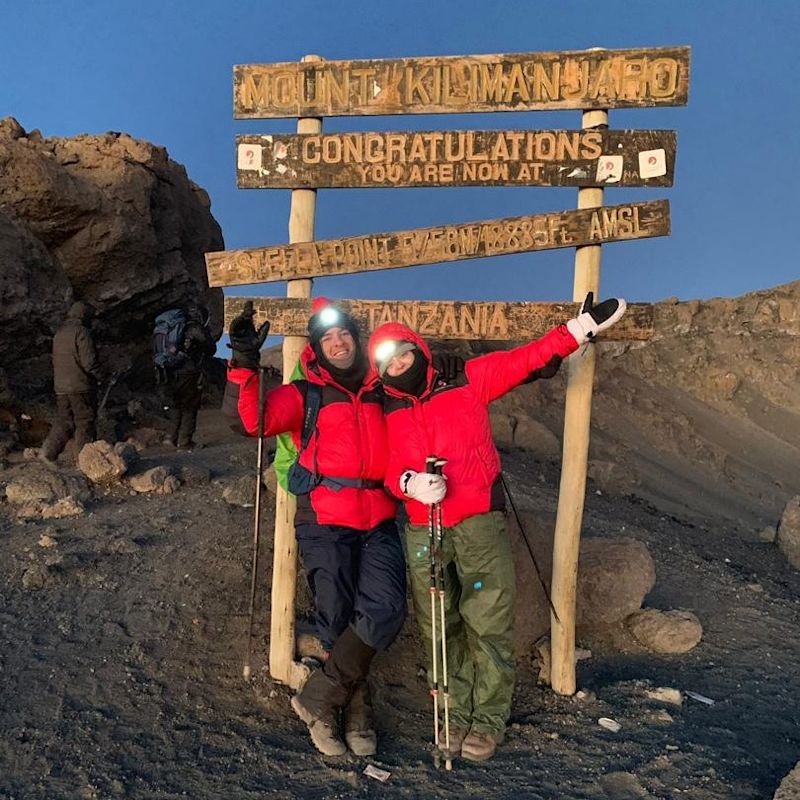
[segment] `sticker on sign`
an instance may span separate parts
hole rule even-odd
[[[619,182],[622,176],[623,164],[623,157],[618,155],[609,155],[607,156],[601,156],[598,162],[596,179],[598,183],[615,183]]]
[[[240,170],[260,170],[262,162],[262,146],[251,144],[240,144],[237,150],[237,168]]]
[[[655,150],[641,151],[639,154],[639,172],[641,178],[653,178],[665,175],[667,171],[666,164],[665,149],[653,149]]]

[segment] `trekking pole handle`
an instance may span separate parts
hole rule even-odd
[[[425,470],[427,474],[435,474],[435,468],[436,464],[439,460],[437,456],[431,455],[426,458],[425,465],[426,469]]]
[[[447,459],[440,458],[436,458],[434,464],[434,468],[433,472],[438,475],[442,475],[444,466],[447,464]]]

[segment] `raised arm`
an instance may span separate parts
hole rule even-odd
[[[548,367],[569,355],[582,345],[593,340],[597,334],[613,325],[625,312],[626,304],[623,299],[612,298],[597,305],[593,305],[593,293],[589,292],[577,317],[555,327],[539,339],[512,350],[493,353],[470,360],[466,365],[466,374],[470,383],[484,402],[488,404],[529,379],[534,372]]]

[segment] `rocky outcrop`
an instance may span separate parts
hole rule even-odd
[[[218,336],[222,327],[222,292],[208,289],[203,253],[223,248],[222,232],[211,214],[208,194],[189,179],[183,166],[171,160],[166,149],[121,133],[45,139],[36,131],[28,134],[14,119],[0,120],[0,259],[4,266],[0,279],[3,302],[0,312],[0,357],[18,395],[29,396],[48,382],[49,339],[72,298],[88,301],[99,311],[96,330],[102,356],[109,367],[129,368],[129,377],[139,385],[150,380],[149,349],[153,318],[165,308],[200,301],[210,308],[213,332]]]
[[[654,305],[654,338],[644,343],[598,343],[597,371],[592,405],[589,488],[617,495],[635,494],[669,513],[690,518],[722,517],[754,534],[778,520],[788,500],[800,491],[800,333],[800,281],[739,297],[682,302],[667,300]],[[531,420],[562,437],[567,368],[563,367],[556,377],[519,387],[492,406],[501,445],[527,448],[543,461],[559,460],[558,451],[544,440],[525,442],[516,434]],[[472,348],[476,353],[492,348],[478,342]]]

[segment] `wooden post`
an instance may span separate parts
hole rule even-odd
[[[552,600],[561,622],[551,614],[551,685],[555,692],[570,696],[576,692],[575,658],[575,624],[577,573],[581,526],[585,497],[592,395],[596,354],[594,345],[583,347],[569,358],[565,411],[562,465],[554,542],[552,582]],[[598,301],[601,253],[601,245],[588,245],[576,249],[573,300],[581,303],[590,290]],[[591,208],[603,205],[603,188],[581,188],[578,193],[578,208]],[[582,118],[583,129],[608,125],[608,112],[603,110],[584,111]]]
[[[295,660],[295,607],[297,564],[297,546],[294,529],[296,499],[278,486],[276,493],[275,529],[271,603],[271,625],[269,659],[271,676],[297,690],[307,674],[307,668]],[[298,189],[292,191],[289,225],[289,244],[314,240],[316,189]],[[307,340],[301,336],[286,336],[283,343],[283,370],[284,382],[288,382]],[[287,298],[307,298],[311,297],[312,279],[287,281]],[[297,126],[297,134],[319,134],[322,129],[322,118],[299,118]],[[322,61],[321,56],[307,55],[301,61]]]

